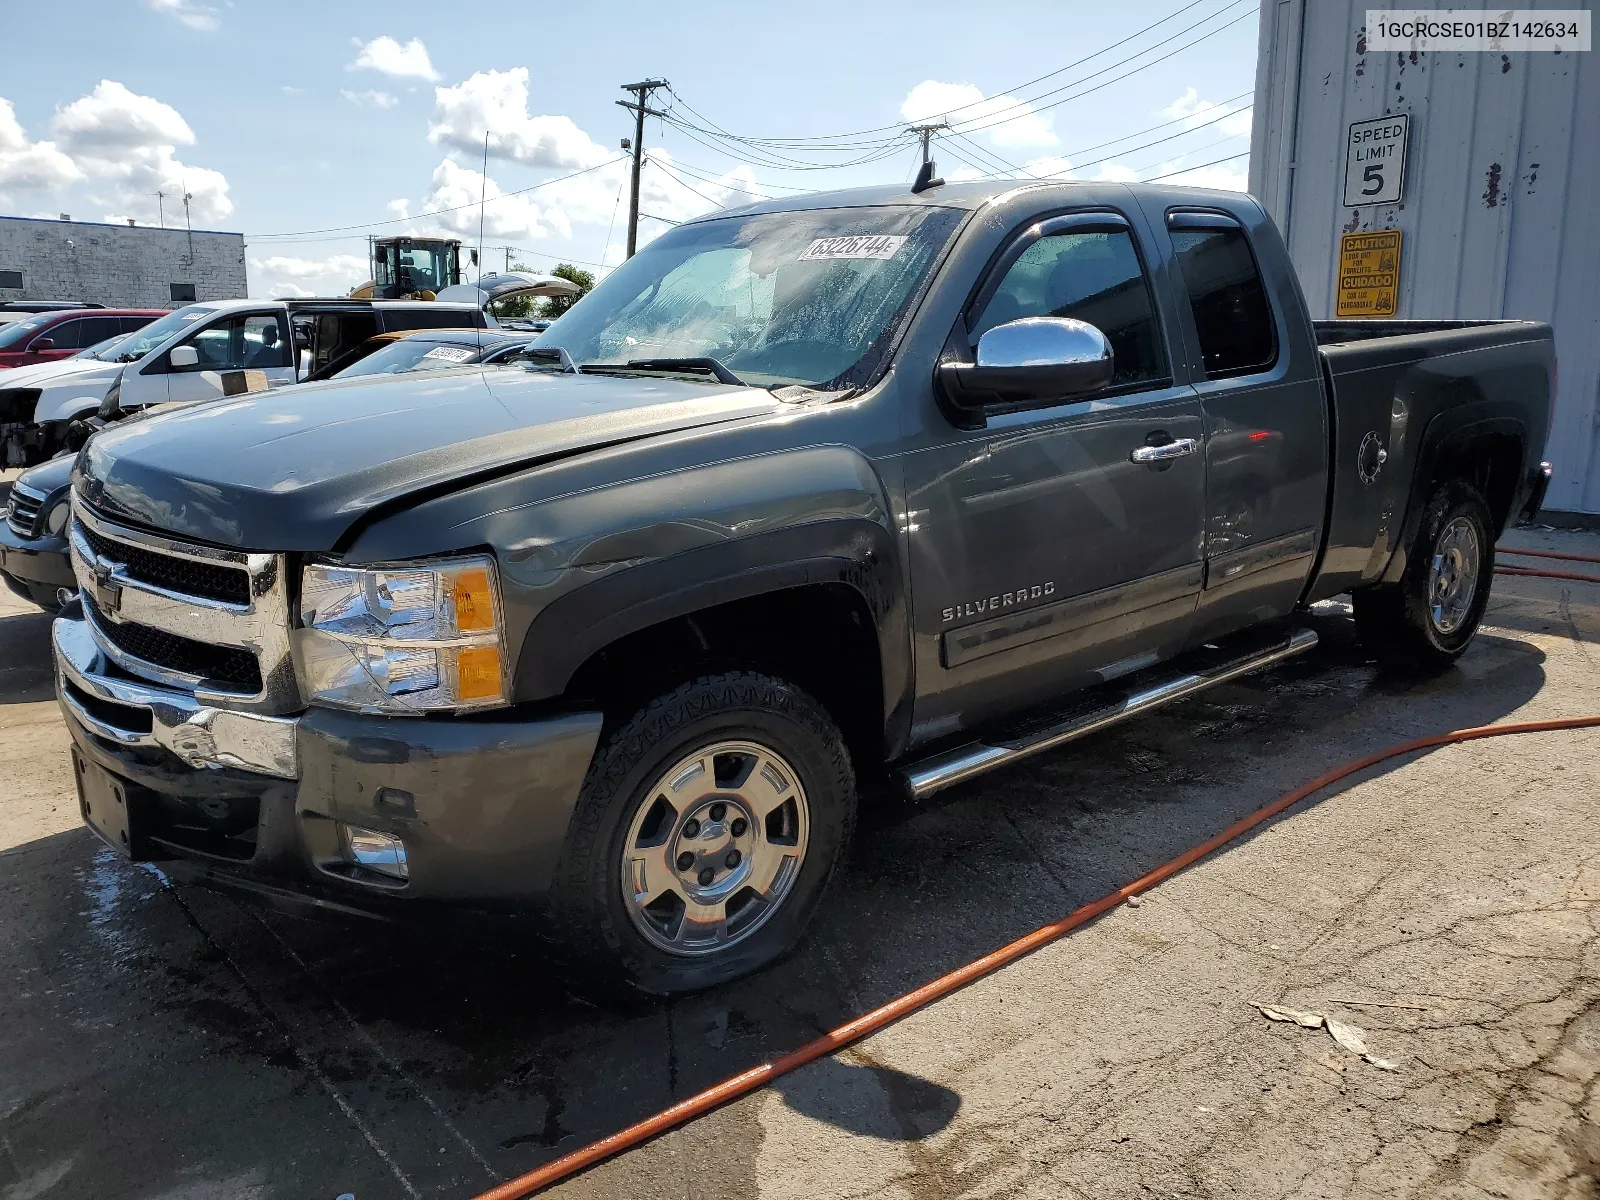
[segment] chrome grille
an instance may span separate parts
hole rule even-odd
[[[179,594],[193,595],[240,605],[248,605],[251,593],[250,575],[244,569],[164,555],[133,545],[116,542],[83,525],[81,534],[98,559],[122,562],[127,574],[140,581]]]
[[[255,655],[250,650],[211,645],[165,631],[133,623],[109,621],[90,595],[84,595],[84,604],[97,635],[134,659],[158,665],[171,671],[252,695],[260,692],[262,683],[260,668]]]
[[[128,674],[187,692],[202,703],[249,712],[276,714],[298,711],[300,705],[289,652],[289,612],[283,556],[219,548],[128,527],[101,517],[74,494],[70,540],[71,555],[91,633],[104,655]]]
[[[8,523],[11,529],[20,536],[28,538],[35,537],[42,506],[46,497],[36,493],[17,484],[13,484],[8,507]]]

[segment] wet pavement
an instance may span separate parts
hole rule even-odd
[[[156,869],[127,866],[77,826],[62,730],[49,699],[47,617],[0,592],[0,1200],[113,1195],[134,1198],[464,1197],[580,1146],[797,1044],[1113,889],[1308,778],[1355,755],[1412,735],[1570,708],[1550,682],[1551,657],[1592,670],[1599,610],[1565,586],[1501,579],[1490,628],[1456,670],[1425,685],[1379,680],[1337,605],[1311,618],[1324,642],[1313,654],[916,806],[879,796],[868,803],[847,869],[800,952],[758,978],[672,1004],[576,996],[520,941],[296,918],[168,882]],[[781,1194],[771,1107],[855,1145],[890,1147],[927,1186],[893,1195],[1011,1194],[966,1188],[958,1162],[911,1153],[953,1132],[983,1099],[935,1068],[1006,1003],[1039,1005],[1038,982],[1019,964],[954,1025],[920,1025],[915,1071],[874,1056],[873,1043],[805,1070],[765,1094],[564,1186],[571,1196],[738,1197]],[[874,1194],[807,1162],[805,1195]],[[1055,1014],[1062,1028],[1090,1023],[1140,1036],[1124,1015],[1076,1009]],[[1547,544],[1600,540],[1549,533]],[[1293,870],[1270,885],[1294,893]],[[795,1143],[825,1157],[829,1141]]]

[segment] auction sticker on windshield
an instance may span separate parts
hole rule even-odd
[[[885,260],[892,259],[908,239],[903,235],[853,235],[815,239],[799,257],[798,261],[812,261],[850,259]]]
[[[470,358],[474,352],[469,348],[459,347],[440,346],[428,351],[422,358],[433,360],[443,360],[453,362],[462,362]]]

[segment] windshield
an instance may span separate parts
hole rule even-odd
[[[474,362],[480,356],[480,350],[472,345],[444,344],[423,338],[405,338],[394,342],[361,359],[347,368],[336,372],[333,377],[341,379],[364,376],[444,369]],[[490,347],[497,344],[497,340],[489,342]]]
[[[958,210],[905,206],[801,211],[716,220],[679,227],[652,242],[610,275],[532,344],[537,348],[563,348],[581,368],[625,364],[633,360],[713,358],[745,382],[764,387],[795,385],[829,389],[864,385],[874,375],[935,260],[962,216]]]
[[[0,351],[20,349],[44,323],[41,319],[34,319],[7,323],[0,327]]]
[[[85,359],[96,359],[102,361],[115,361],[118,351],[114,350],[134,334],[130,333],[122,333],[106,339],[78,353],[74,358]]]
[[[209,307],[189,306],[172,312],[132,333],[118,345],[115,355],[108,361],[131,362],[143,357],[174,334],[189,328],[196,322],[212,314],[215,310]]]

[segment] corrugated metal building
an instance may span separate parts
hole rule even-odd
[[[1365,41],[1366,0],[1262,0],[1249,185],[1283,230],[1315,319],[1334,316],[1341,233],[1369,230],[1402,230],[1398,318],[1523,318],[1550,321],[1555,328],[1560,381],[1547,454],[1555,470],[1545,509],[1600,514],[1600,99],[1600,52],[1412,53],[1370,51]],[[1397,114],[1410,115],[1401,203],[1347,208],[1343,203],[1350,124]],[[1561,0],[1569,8],[1585,0]]]

